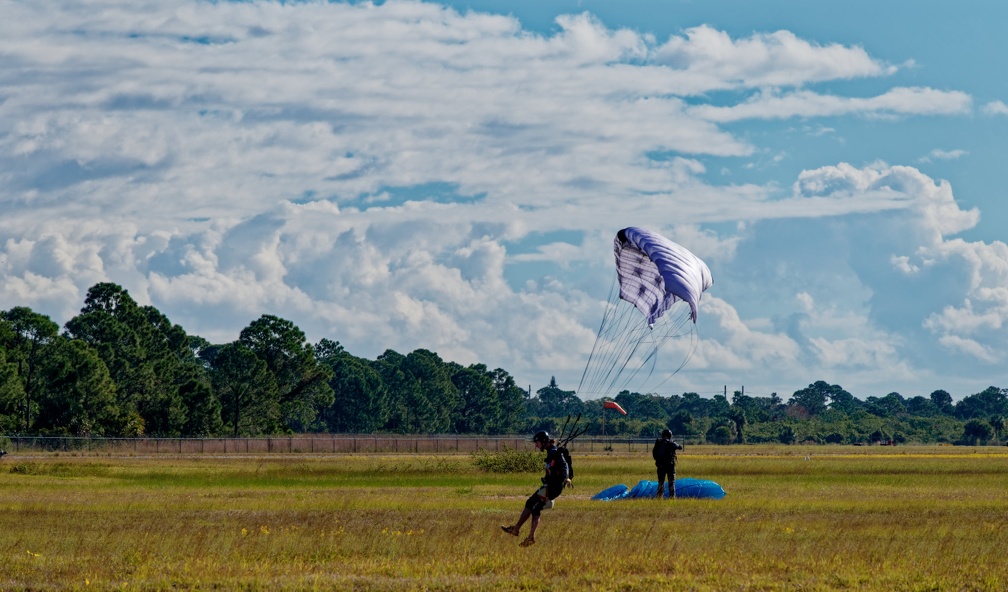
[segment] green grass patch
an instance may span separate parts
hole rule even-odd
[[[815,447],[693,446],[680,455],[679,476],[714,479],[729,492],[724,500],[635,500],[596,502],[589,498],[610,485],[655,478],[648,455],[614,454],[576,455],[576,490],[566,490],[552,510],[544,511],[536,547],[525,549],[498,527],[515,520],[527,496],[538,486],[539,463],[531,472],[491,472],[466,455],[310,455],[155,458],[41,455],[4,458],[0,468],[0,590],[54,589],[395,590],[987,590],[1008,590],[1008,567],[1002,556],[1008,540],[1003,518],[1008,514],[1008,451],[996,449]]]

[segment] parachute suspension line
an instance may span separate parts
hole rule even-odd
[[[594,398],[619,392],[639,378],[650,378],[657,367],[658,350],[670,340],[683,335],[693,328],[688,310],[678,314],[672,309],[652,327],[648,326],[645,319],[635,307],[619,298],[614,280],[607,306],[577,392],[583,398]],[[676,372],[684,366],[680,365]]]
[[[696,350],[697,342],[689,308],[682,305],[674,306],[651,327],[635,307],[619,298],[615,279],[605,312],[577,391],[582,398],[590,399],[618,393],[637,381],[646,383],[653,375],[657,367],[659,350],[670,341],[689,335],[692,341],[683,361],[653,389],[663,384],[685,366]]]
[[[608,356],[604,359],[602,369],[606,372],[598,376],[595,386],[603,390],[603,394],[616,394],[612,391],[617,387],[624,372],[643,342],[647,337],[649,330],[643,319],[635,309],[628,306],[624,306],[618,319],[618,323],[613,324],[605,335],[609,348]]]
[[[647,330],[643,318],[635,308],[625,303],[621,307],[618,293],[614,288],[610,293],[605,313],[590,357],[586,366],[578,392],[582,397],[591,393],[603,395],[595,392],[607,383],[612,384],[626,365],[618,366],[620,361],[629,359],[633,351],[638,345],[642,336],[641,331]]]
[[[608,316],[613,312],[614,308],[612,305],[614,296],[616,292],[618,284],[618,276],[614,275],[611,284],[606,308],[596,336],[596,339],[584,370],[576,393],[580,395],[590,368],[592,367],[592,360],[595,356],[603,331],[606,326]]]
[[[642,345],[646,344],[653,336],[653,328],[642,325],[638,325],[633,332],[627,335],[635,336],[630,344],[629,351],[624,348],[616,353],[617,361],[623,360],[618,372],[617,371],[609,385],[609,391],[617,390],[618,386],[617,381],[622,378],[621,385],[629,384],[647,363],[647,360],[651,357],[650,348],[647,349],[643,358],[638,357],[638,350],[642,349]],[[631,362],[637,359],[641,361],[630,374],[623,379],[623,373]]]
[[[621,302],[616,287],[615,277],[602,323],[597,334],[595,343],[579,385],[578,393],[584,396],[586,387],[588,392],[593,392],[612,378],[614,374],[618,374],[619,369],[615,367],[618,360],[622,358],[622,353],[635,346],[639,339],[633,332],[634,326],[641,317],[632,306],[617,306]]]
[[[691,338],[695,336],[689,310],[684,310],[676,318],[666,318],[666,323],[659,322],[651,332],[646,336],[648,343],[646,355],[638,366],[623,381],[623,386],[631,384],[647,367],[647,375],[639,381],[644,384],[650,379],[657,367],[658,354],[662,347],[669,341],[689,334]],[[650,388],[656,388],[665,382],[685,366],[693,351],[689,351],[684,361],[659,383]],[[695,351],[696,345],[694,340],[691,349]],[[667,317],[672,317],[672,311],[668,311]]]
[[[691,342],[685,357],[680,365],[660,382],[655,384],[653,388],[657,389],[663,385],[684,367],[685,367],[698,349],[699,341],[698,332],[691,327],[689,332],[690,342]]]
[[[594,386],[599,387],[607,386],[611,388],[620,375],[639,344],[642,337],[642,326],[633,326],[633,322],[638,316],[633,308],[622,307],[621,314],[615,318],[617,322],[610,326],[604,335],[604,342],[608,349],[601,365],[600,370],[605,372],[596,376]],[[622,365],[617,366],[622,360]]]

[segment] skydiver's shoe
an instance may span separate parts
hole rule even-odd
[[[535,540],[532,536],[528,536],[527,538],[523,540],[520,544],[521,547],[528,547],[534,545],[536,541]]]
[[[502,525],[501,528],[504,532],[516,537],[519,536],[519,529],[515,526],[508,526]]]

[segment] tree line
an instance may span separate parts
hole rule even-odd
[[[667,396],[622,391],[613,398],[629,413],[625,416],[605,412],[602,400],[584,401],[552,380],[534,394],[520,387],[505,369],[443,361],[436,353],[423,349],[404,354],[389,349],[372,361],[349,354],[338,341],[323,339],[313,345],[293,322],[266,314],[248,324],[233,343],[215,344],[189,333],[152,306],[140,306],[124,288],[110,282],[91,286],[80,312],[61,328],[48,317],[23,306],[0,312],[0,433],[19,434],[128,437],[172,437],[249,436],[294,433],[510,434],[545,429],[556,431],[569,416],[581,415],[589,434],[651,437],[667,427],[677,434],[720,443],[773,442],[872,443],[926,442],[981,443],[1000,440],[1008,410],[1008,390],[992,387],[954,403],[943,390],[907,399],[897,393],[859,400],[838,386],[819,381],[794,393],[786,403],[776,395],[755,398],[736,391],[730,402],[724,394],[706,398],[694,393]]]

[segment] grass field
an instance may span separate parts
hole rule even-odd
[[[724,500],[657,500],[591,501],[591,496],[611,485],[655,478],[650,457],[625,454],[575,456],[576,489],[567,491],[543,517],[535,547],[522,548],[498,526],[515,520],[526,498],[537,487],[539,474],[485,474],[465,455],[335,455],[139,457],[60,453],[5,457],[0,464],[0,590],[46,589],[449,590],[1008,590],[1008,448],[901,447],[695,446],[680,454],[679,476],[715,479],[729,494]]]

